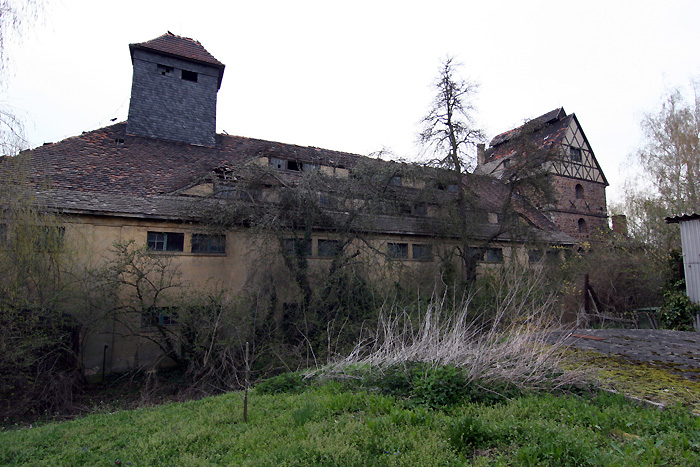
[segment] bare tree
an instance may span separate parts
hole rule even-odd
[[[674,215],[700,211],[700,125],[700,82],[692,81],[688,98],[680,89],[674,89],[667,94],[656,111],[646,115],[641,123],[645,141],[630,157],[630,166],[642,168],[639,176],[625,182],[626,196],[624,210],[628,216],[631,234],[662,251],[680,247],[679,233],[677,227],[664,223],[664,217]]]
[[[39,17],[42,6],[42,0],[23,0],[19,1],[9,0],[3,0],[0,4],[0,90],[3,90],[3,84],[7,82],[6,78],[10,62],[10,57],[8,53],[8,46],[13,42],[19,41],[27,28]],[[0,105],[0,156],[15,154],[26,145],[22,122],[15,112],[3,105]]]

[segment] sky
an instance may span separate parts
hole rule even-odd
[[[29,148],[56,141],[127,119],[132,73],[128,44],[147,41],[168,32],[196,39],[226,67],[218,97],[217,132],[368,155],[385,149],[396,158],[419,160],[428,158],[416,143],[421,120],[431,106],[435,78],[441,62],[450,55],[462,64],[459,76],[479,83],[475,119],[489,138],[558,107],[576,115],[610,184],[608,200],[620,200],[629,154],[643,143],[640,123],[646,113],[655,111],[665,93],[700,77],[700,2],[694,1],[457,1],[291,1],[123,0],[116,2],[88,0],[44,0],[43,12],[20,41],[8,45],[12,71],[0,92],[0,103],[24,119]]]

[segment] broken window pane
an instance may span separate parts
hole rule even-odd
[[[174,69],[173,67],[159,64],[157,66],[157,72],[162,75],[165,76],[173,76]]]
[[[167,251],[180,252],[184,251],[184,233],[162,232],[153,232],[149,231],[147,234],[147,245],[149,249],[156,251]]]

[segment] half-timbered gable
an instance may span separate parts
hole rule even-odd
[[[542,115],[517,128],[501,133],[492,139],[488,149],[480,147],[477,173],[485,174],[500,178],[515,164],[520,157],[527,157],[533,153],[546,154],[541,161],[552,175],[551,182],[555,192],[554,202],[543,209],[552,222],[565,232],[576,238],[585,239],[595,230],[607,228],[607,210],[605,190],[608,183],[584,132],[575,114],[567,115],[563,108],[559,108]]]

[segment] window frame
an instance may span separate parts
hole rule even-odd
[[[184,253],[184,239],[185,235],[184,232],[149,231],[147,231],[147,241],[146,243],[147,247],[150,251],[162,253]],[[175,248],[168,248],[168,235],[174,241],[171,245],[175,245]],[[157,238],[151,239],[152,236],[163,235],[163,239],[161,240]],[[155,248],[160,243],[164,244],[162,248]]]
[[[389,257],[395,259],[409,259],[409,244],[406,242],[387,242],[387,252]]]
[[[190,252],[194,254],[225,255],[226,253],[226,234],[220,234],[193,233],[191,239]]]

